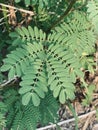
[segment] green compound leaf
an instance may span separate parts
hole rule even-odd
[[[32,86],[26,86],[28,87],[24,87],[20,88],[19,92],[20,94],[24,94],[32,90]]]
[[[22,103],[23,105],[27,105],[29,102],[32,96],[30,92],[27,92],[26,94],[22,96]]]
[[[60,102],[63,104],[65,103],[66,99],[65,95],[65,91],[63,90],[61,90],[59,97]]]
[[[39,97],[44,98],[45,97],[45,93],[43,91],[40,87],[35,87],[34,90],[39,96]]]
[[[46,72],[45,71],[43,62],[41,60],[37,60],[31,64],[33,65],[29,67],[28,67],[24,74],[23,78],[22,76],[22,81],[20,83],[21,87],[22,86],[19,91],[20,95],[21,93],[23,97],[26,93],[30,92],[30,95],[32,95],[32,101],[35,106],[38,106],[40,103],[40,98],[44,98],[45,96],[45,92],[46,92],[48,91],[47,86]],[[38,98],[38,102],[36,101]]]
[[[37,94],[33,93],[32,96],[32,101],[34,105],[35,106],[39,106],[40,102],[40,99]]]

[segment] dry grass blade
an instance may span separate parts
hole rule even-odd
[[[13,6],[8,5],[0,3],[0,6],[2,6],[12,9],[22,12],[29,14],[32,16],[34,15],[34,12],[32,11],[30,11],[22,9],[17,8]]]
[[[92,112],[87,119],[82,129],[82,130],[86,130],[90,122],[91,116],[92,118]]]

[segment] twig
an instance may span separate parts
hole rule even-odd
[[[87,119],[82,129],[82,130],[86,130],[90,122],[90,120],[93,114],[90,114]]]
[[[90,112],[80,116],[78,116],[78,120],[79,119],[85,118],[90,115],[96,114],[96,110],[94,110]],[[69,123],[75,121],[75,118],[70,118],[72,119],[65,120],[61,122],[58,123],[59,126],[61,126],[67,123]],[[57,127],[56,126],[56,124],[54,124],[44,127],[36,129],[38,130],[47,130],[53,128]]]
[[[35,12],[26,10],[18,8],[17,8],[13,6],[8,5],[1,3],[0,4],[0,5],[5,7],[10,8],[17,10],[21,12],[27,13],[33,16],[35,14],[33,13]]]
[[[9,14],[5,17],[2,17],[0,20],[1,23],[3,20],[11,15],[11,13]],[[16,10],[15,12],[17,12]]]
[[[5,87],[12,82],[17,80],[17,77],[13,77],[15,78],[9,80],[4,83],[0,84],[0,89],[4,88]]]
[[[55,21],[52,25],[47,31],[48,32],[52,29],[58,24],[59,24],[60,21],[69,13],[76,1],[77,0],[71,0],[71,1],[68,7],[64,13],[64,14],[59,17],[60,18],[56,20],[58,21]]]

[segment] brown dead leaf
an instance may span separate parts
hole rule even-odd
[[[81,114],[84,113],[84,109],[80,102],[76,101],[75,104],[75,110],[77,114]]]
[[[9,20],[9,24],[14,25],[12,26],[16,26],[17,22],[15,11],[13,8],[9,8],[10,15]]]

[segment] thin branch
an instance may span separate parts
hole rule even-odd
[[[78,116],[78,119],[80,119],[88,117],[88,116],[96,114],[96,110],[94,110],[90,112],[80,116]],[[68,123],[75,121],[75,118],[70,118],[72,119],[65,120],[58,123],[59,126],[61,126]],[[56,124],[54,124],[44,127],[36,129],[38,130],[47,130],[53,128],[57,127],[56,126]]]
[[[17,8],[13,6],[8,5],[1,3],[0,2],[0,6],[4,6],[5,7],[14,9],[18,11],[26,13],[31,15],[32,16],[35,14],[33,13],[35,12],[26,10],[18,8]]]
[[[92,115],[89,115],[85,122],[84,126],[83,126],[82,130],[86,130],[88,126],[90,123],[90,121],[92,117]]]
[[[58,24],[60,23],[63,18],[67,15],[68,15],[68,14],[71,10],[73,6],[77,0],[71,0],[71,1],[68,7],[64,13],[64,14],[59,17],[60,18],[56,20],[58,21],[55,21],[52,25],[47,31],[48,32],[52,29]]]
[[[7,86],[13,82],[17,80],[17,77],[13,77],[15,78],[9,80],[4,83],[0,84],[0,89],[2,89]]]
[[[8,14],[6,17],[2,17],[0,20],[1,23],[5,18],[9,17],[12,13]],[[16,10],[15,13],[17,12]]]

